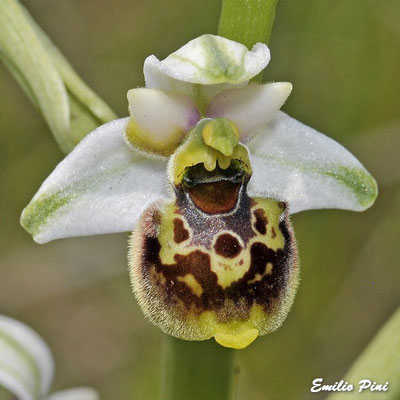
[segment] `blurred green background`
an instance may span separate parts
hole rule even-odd
[[[240,366],[238,400],[320,399],[324,396],[309,393],[311,381],[318,376],[329,382],[339,381],[360,352],[399,304],[400,170],[400,2],[395,0],[374,1],[370,0],[280,0],[271,40],[272,61],[268,67],[268,80],[292,81],[294,90],[284,109],[293,116],[336,139],[355,154],[377,179],[381,191],[376,204],[363,214],[334,210],[311,211],[292,216],[301,255],[302,280],[294,306],[285,324],[276,332],[260,339],[237,355]],[[162,333],[145,321],[131,293],[126,263],[126,234],[63,240],[40,246],[19,226],[19,215],[41,183],[63,157],[41,117],[34,109],[4,67],[0,64],[0,222],[0,312],[25,321],[37,330],[50,344],[57,362],[55,389],[86,384],[97,388],[105,399],[156,399],[158,388]],[[216,32],[221,1],[147,0],[25,0],[24,4],[67,57],[86,82],[121,116],[127,115],[126,91],[130,88],[143,85],[142,66],[146,56],[154,53],[161,59],[197,35]]]

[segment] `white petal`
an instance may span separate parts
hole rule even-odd
[[[266,126],[265,130],[252,140],[248,145],[250,150],[253,173],[249,186],[249,194],[254,195],[262,193],[271,197],[287,201],[292,213],[308,209],[333,208],[361,211],[372,205],[377,195],[377,189],[376,182],[363,166],[353,155],[337,142],[281,112],[279,112],[272,122]]]
[[[276,113],[282,106],[290,94],[292,89],[292,84],[285,82],[278,82],[263,85],[251,84],[243,88],[235,89],[219,93],[211,102],[207,111],[207,116],[214,118],[217,117],[224,117],[233,121],[239,130],[241,140],[244,144],[255,135],[274,117]]]
[[[129,117],[104,124],[85,137],[77,147],[62,161],[45,181],[30,203],[22,213],[21,223],[34,237],[35,241],[42,243],[63,237],[83,236],[132,230],[141,213],[149,203],[160,197],[164,192],[164,182],[166,175],[166,161],[147,159],[137,152],[130,150],[125,140],[125,130]]]
[[[130,126],[133,129],[128,128],[128,140],[135,146],[142,150],[156,153],[167,156],[171,154],[178,147],[187,131],[195,125],[201,117],[191,97],[175,94],[170,94],[154,89],[145,88],[143,89],[133,89],[128,92],[129,107],[132,120]]]
[[[80,388],[75,388],[57,392],[45,398],[45,400],[99,400],[100,398],[97,392],[90,388],[82,387],[78,387]]]
[[[22,323],[13,319],[0,315],[0,385],[4,387],[10,392],[14,394],[19,400],[32,400],[44,396],[48,391],[53,377],[54,363],[49,349],[39,335],[30,328]]]

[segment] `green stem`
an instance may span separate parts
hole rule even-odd
[[[218,30],[218,35],[222,36],[241,43],[251,49],[255,43],[260,42],[268,44],[270,37],[275,17],[275,11],[278,0],[223,0],[221,13]],[[263,73],[261,73],[252,80],[252,81],[263,82]]]
[[[173,338],[166,335],[164,337],[164,361],[162,372],[163,373],[160,400],[227,400],[232,398],[233,390],[233,374],[234,370],[233,366],[234,350],[222,347],[212,340],[201,342],[189,342]]]

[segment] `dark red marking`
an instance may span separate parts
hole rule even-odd
[[[274,238],[276,237],[276,232],[274,227],[272,227],[271,230],[271,237]]]
[[[226,258],[234,258],[242,251],[242,247],[239,242],[235,237],[228,233],[224,233],[219,236],[218,237],[215,243],[214,248],[217,254]]]
[[[228,181],[221,181],[217,182],[199,184],[189,189],[188,192],[193,202],[199,209],[208,214],[217,214],[226,213],[232,210],[235,206],[238,199],[238,195],[241,184],[235,183]]]
[[[193,312],[202,312],[206,310],[216,311],[221,321],[227,321],[236,317],[245,318],[253,304],[259,304],[268,312],[281,295],[285,295],[292,269],[296,268],[296,260],[293,256],[294,244],[285,222],[281,221],[279,226],[284,237],[285,241],[284,249],[273,250],[260,242],[253,243],[249,249],[251,260],[250,268],[243,277],[226,288],[222,288],[218,283],[218,277],[211,269],[210,255],[199,250],[194,251],[186,255],[175,254],[173,264],[163,264],[160,259],[160,244],[157,238],[147,237],[144,242],[143,255],[141,268],[142,278],[146,282],[149,298],[155,296],[162,299],[166,307],[170,307],[180,313],[190,309]],[[177,278],[191,273],[204,291],[198,297],[186,283]],[[159,285],[150,272],[151,268],[165,277],[165,284]],[[268,263],[273,263],[272,274],[264,275]],[[254,282],[256,274],[262,275],[262,279]]]
[[[179,244],[180,243],[188,239],[189,238],[189,234],[188,230],[184,227],[184,224],[182,220],[178,218],[173,219],[174,229],[174,241]]]
[[[267,226],[268,220],[263,209],[259,208],[254,211],[254,215],[256,218],[255,227],[257,231],[263,235],[265,235],[267,231]]]
[[[224,293],[222,288],[218,284],[218,280],[217,276],[211,269],[211,262],[209,254],[196,250],[186,255],[175,254],[174,258],[175,264],[162,265],[159,255],[161,247],[158,239],[146,238],[144,245],[142,272],[145,280],[150,280],[150,288],[153,287],[152,277],[149,273],[150,268],[155,268],[156,271],[163,274],[166,280],[166,284],[158,288],[161,292],[153,294],[159,296],[163,296],[166,304],[172,306],[178,303],[177,299],[181,300],[187,309],[195,305],[201,310],[208,309],[218,309],[223,305],[224,299]],[[200,298],[194,294],[192,290],[186,283],[179,280],[178,277],[182,277],[188,274],[192,274],[203,290]]]

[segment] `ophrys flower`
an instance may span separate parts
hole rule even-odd
[[[135,294],[147,317],[169,334],[188,340],[203,340],[214,336],[221,345],[238,348],[245,347],[258,336],[276,329],[283,321],[292,304],[298,280],[296,245],[288,213],[317,208],[339,208],[361,211],[372,205],[377,193],[376,183],[362,165],[341,145],[279,111],[291,90],[289,83],[247,84],[250,79],[264,69],[269,60],[269,51],[266,45],[258,44],[250,51],[238,43],[217,36],[205,35],[192,41],[161,62],[152,55],[146,59],[144,69],[146,88],[129,90],[128,95],[131,116],[103,125],[87,136],[47,179],[23,213],[21,222],[39,243],[64,237],[134,230],[129,253],[132,281]]]

